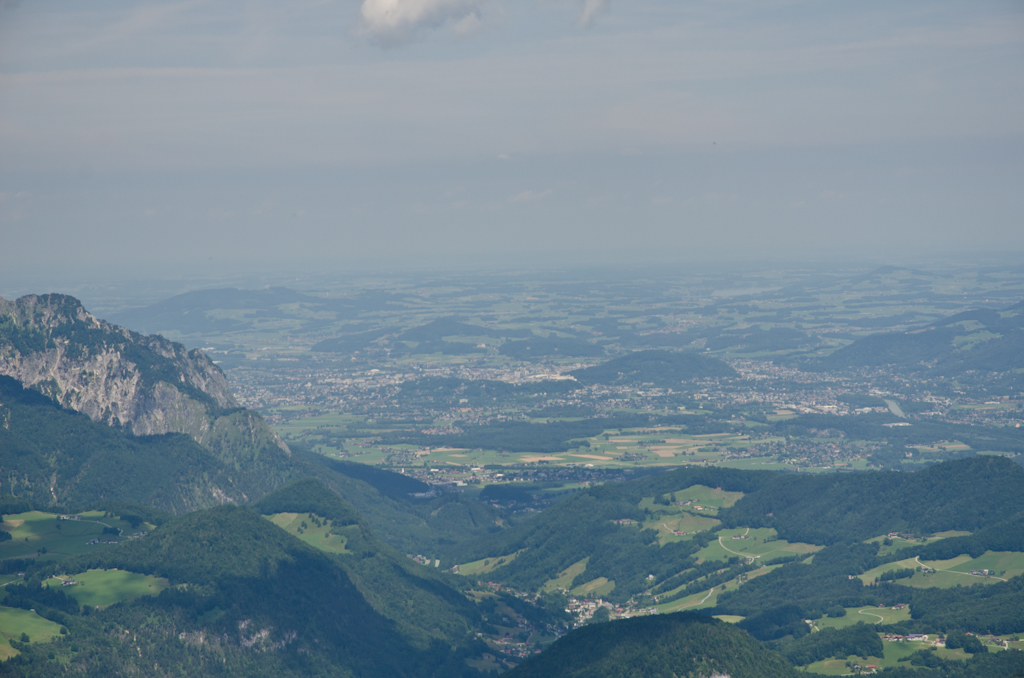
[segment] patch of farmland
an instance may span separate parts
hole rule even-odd
[[[119,602],[147,595],[156,595],[170,586],[167,579],[115,569],[109,570],[92,570],[70,575],[64,575],[47,580],[44,585],[53,588],[60,588],[66,594],[74,598],[82,605],[103,607]],[[77,582],[73,585],[64,585],[67,580]]]
[[[358,526],[333,527],[330,520],[313,514],[285,513],[279,513],[264,517],[291,534],[317,549],[331,553],[348,553],[346,546],[348,539],[347,532],[359,530]]]
[[[708,560],[719,560],[726,561],[733,557],[749,558],[766,563],[782,558],[814,553],[824,547],[816,545],[796,542],[792,543],[777,538],[777,532],[772,528],[737,528],[720,531],[717,535],[718,539],[697,552],[698,563]]]
[[[522,551],[518,551],[514,553],[502,556],[493,557],[482,559],[468,563],[458,565],[458,573],[464,575],[470,576],[488,573],[500,567],[513,561]]]

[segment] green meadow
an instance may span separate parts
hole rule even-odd
[[[823,628],[842,628],[854,625],[859,622],[864,622],[874,624],[890,624],[911,619],[909,606],[901,609],[895,609],[887,607],[875,607],[867,606],[846,608],[846,615],[842,617],[823,617],[813,621],[813,628],[819,630]]]
[[[847,662],[858,665],[870,671],[870,667],[880,670],[891,667],[904,666],[911,668],[908,663],[899,661],[920,650],[932,648],[936,655],[943,659],[966,660],[969,656],[961,650],[948,650],[944,648],[935,648],[927,642],[883,641],[884,657],[876,657],[870,656],[865,658],[852,655],[846,658],[840,658],[825,660],[813,663],[803,668],[808,672],[829,676],[848,675],[853,673],[852,669],[847,666]]]
[[[81,520],[60,520],[57,514],[30,511],[25,513],[6,515],[0,529],[10,532],[12,539],[0,543],[0,559],[32,557],[52,558],[59,556],[83,554],[106,546],[102,544],[88,545],[88,541],[95,539],[111,541],[120,541],[124,539],[116,534],[104,534],[103,530],[108,527],[122,530],[125,535],[155,529],[152,525],[144,524],[135,529],[127,522],[114,517],[104,517],[103,512],[97,511],[84,512],[76,515]]]
[[[717,586],[680,599],[654,606],[657,611],[662,614],[686,610],[690,610],[714,607],[717,603],[718,595],[724,591],[734,589],[753,579],[766,574],[778,568],[778,565],[769,565],[746,573]],[[660,595],[659,597],[667,597],[682,589],[682,586],[677,589],[672,590]]]
[[[602,597],[610,593],[615,587],[615,582],[604,577],[600,577],[571,589],[570,594],[577,597],[586,597],[590,596],[597,597]]]
[[[458,573],[463,575],[474,576],[488,573],[500,567],[513,561],[522,552],[517,552],[503,556],[482,559],[468,563],[458,565]]]
[[[542,588],[543,591],[549,591],[567,589],[571,583],[577,576],[585,571],[589,557],[577,562],[558,573],[558,576],[547,581]]]
[[[879,543],[879,555],[887,555],[912,546],[928,544],[945,538],[970,535],[972,533],[965,531],[946,531],[912,539],[905,539],[901,537],[895,537],[889,538],[885,534],[865,541],[869,543]],[[884,544],[888,538],[889,544]]]
[[[663,545],[675,541],[682,541],[692,539],[695,533],[709,530],[721,523],[717,519],[682,511],[676,514],[666,515],[643,523],[642,528],[657,530],[659,542]]]
[[[912,569],[916,571],[912,576],[895,580],[897,584],[919,588],[947,588],[980,584],[992,584],[1001,582],[1024,573],[1024,553],[1014,552],[994,552],[990,551],[977,558],[971,558],[967,553],[948,560],[936,561],[923,561],[916,557],[886,564],[864,572],[858,577],[866,584],[870,584],[885,572],[901,569]],[[990,570],[990,575],[975,575],[970,572],[979,570]]]
[[[351,531],[361,529],[356,525],[337,528],[330,526],[330,521],[321,517],[303,513],[279,513],[263,517],[310,545],[325,552],[334,553],[348,553],[346,546]]]
[[[60,634],[60,625],[41,617],[33,611],[7,607],[0,607],[0,637],[4,638],[0,645],[0,659],[6,659],[19,653],[7,641],[20,639],[23,632],[28,635],[31,643],[43,643],[48,642]]]
[[[170,586],[167,579],[115,569],[109,570],[90,570],[86,572],[51,578],[43,584],[52,588],[60,588],[68,595],[74,598],[82,605],[103,607],[116,603],[147,595],[156,595]],[[65,578],[79,582],[72,586],[64,586]]]
[[[776,559],[806,554],[811,554],[821,549],[821,546],[802,543],[791,543],[785,540],[778,539],[776,531],[771,528],[737,528],[719,531],[718,538],[696,553],[699,563],[708,560],[727,560],[734,557],[751,558],[767,564]]]

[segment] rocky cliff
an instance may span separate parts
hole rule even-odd
[[[0,298],[0,374],[7,375],[48,396],[65,407],[81,412],[93,419],[138,435],[185,433],[226,462],[235,463],[290,455],[290,451],[259,415],[240,409],[230,392],[224,373],[202,353],[156,335],[144,336],[94,317],[73,297],[57,294],[24,296],[12,302]]]

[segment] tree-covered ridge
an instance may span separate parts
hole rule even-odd
[[[874,627],[862,621],[854,625],[841,629],[825,628],[815,633],[809,634],[791,643],[782,646],[780,650],[783,656],[793,665],[802,666],[827,658],[855,655],[866,658],[870,656],[881,657],[884,653],[883,643]]]
[[[570,373],[580,384],[587,385],[597,384],[612,385],[639,384],[649,383],[657,387],[678,388],[681,382],[694,379],[736,376],[736,372],[720,359],[691,352],[675,352],[663,350],[648,350],[630,353],[593,367],[576,370]]]
[[[295,481],[270,493],[254,504],[254,508],[262,514],[291,513],[311,513],[329,520],[334,524],[340,526],[356,525],[360,522],[359,516],[354,509],[343,501],[340,496],[328,489],[320,481],[310,478]]]
[[[33,507],[64,506],[73,508],[113,501],[129,502],[151,506],[173,513],[181,513],[210,506],[231,498],[242,500],[241,490],[252,490],[244,472],[229,472],[214,455],[183,433],[136,437],[92,420],[83,414],[64,408],[35,391],[27,389],[10,377],[0,376],[0,417],[4,424],[0,429],[0,468],[4,469],[5,490],[14,493]]]
[[[726,469],[688,467],[623,483],[610,483],[584,490],[506,530],[446,549],[446,561],[461,563],[519,552],[515,560],[489,573],[487,577],[526,590],[536,590],[574,564],[587,558],[586,568],[570,587],[601,577],[615,582],[615,588],[609,596],[614,600],[622,600],[651,587],[648,575],[653,574],[659,583],[687,571],[689,578],[673,579],[677,586],[707,574],[695,568],[694,554],[715,538],[711,532],[699,534],[689,541],[660,544],[655,530],[613,522],[625,519],[639,523],[646,519],[646,512],[638,506],[643,497],[658,496],[699,485],[739,492],[755,491],[774,474]]]
[[[926,560],[947,560],[965,553],[976,559],[987,551],[1001,551],[1024,552],[1024,513],[1018,513],[1007,520],[982,529],[971,535],[943,539],[924,546],[910,548],[905,550]]]
[[[302,515],[313,524],[326,524],[330,533],[343,535],[346,539],[345,550],[337,559],[349,574],[366,600],[380,613],[396,624],[406,638],[424,647],[435,638],[457,643],[471,631],[479,620],[479,613],[471,602],[451,585],[463,586],[462,580],[436,568],[421,566],[375,537],[355,510],[337,495],[316,479],[304,479],[292,483],[270,494],[253,507],[264,515],[285,513]],[[317,547],[316,540],[308,542]]]
[[[853,367],[895,365],[905,368],[929,369],[946,374],[959,374],[969,370],[1000,372],[1024,367],[1024,314],[1017,304],[1001,311],[985,308],[962,312],[935,322],[923,329],[903,332],[886,332],[868,335],[809,365],[811,369],[844,369]],[[957,346],[957,339],[977,333],[979,325],[990,334],[980,341],[970,342],[964,347]]]
[[[892,448],[890,453],[901,457],[905,455],[907,445],[929,445],[954,440],[967,444],[974,450],[985,450],[1020,453],[1024,451],[1024,434],[1015,428],[1005,427],[983,427],[934,421],[918,418],[909,426],[891,426],[906,421],[889,413],[881,414],[873,413],[864,415],[839,417],[825,414],[806,414],[773,424],[772,429],[778,436],[813,437],[816,432],[826,431],[839,432],[849,438],[857,440],[875,440],[885,442]],[[870,401],[855,397],[846,397],[847,401],[861,402],[870,406]],[[874,453],[871,458],[881,461],[885,456],[881,453]],[[974,452],[964,452],[969,456],[974,456]]]
[[[423,646],[436,639],[457,643],[473,629],[479,618],[478,610],[462,593],[452,587],[465,585],[463,581],[434,567],[424,567],[377,539],[355,511],[338,496],[317,480],[305,479],[296,481],[267,496],[253,507],[264,514],[285,513],[306,514],[310,521],[326,520],[331,531],[346,537],[345,552],[337,558],[364,596],[378,612],[396,625],[407,638]]]
[[[28,590],[19,594],[45,614],[56,609],[74,639],[92,636],[89,654],[70,654],[71,665],[91,675],[102,675],[89,667],[99,657],[122,672],[128,666],[112,638],[97,638],[97,630],[149,619],[131,632],[141,634],[149,658],[162,653],[171,666],[187,667],[194,658],[226,664],[226,675],[390,675],[401,676],[462,675],[461,648],[472,642],[475,617],[472,603],[435,577],[420,578],[403,569],[395,554],[366,535],[355,562],[325,554],[283,531],[251,509],[226,506],[174,518],[147,537],[93,555],[74,558],[36,570],[32,576],[44,578],[54,572],[116,568],[168,578],[173,586],[156,597],[142,598],[83,616],[44,597],[53,594]],[[265,665],[255,669],[252,655],[258,653]],[[389,593],[403,597],[400,602],[380,599]],[[411,619],[397,620],[396,604]],[[48,675],[39,673],[13,671],[13,675]]]
[[[980,456],[939,464],[915,473],[885,472],[830,475],[790,474],[776,476],[758,491],[744,496],[736,505],[719,515],[727,525],[775,528],[783,539],[820,544],[833,544],[845,541],[859,541],[893,531],[929,534],[949,530],[973,531],[1004,521],[1008,517],[1024,510],[1024,468],[1001,456]]]
[[[530,658],[508,673],[509,678],[587,677],[620,678],[639,676],[654,678],[670,678],[706,676],[722,674],[737,678],[794,678],[799,674],[778,654],[764,647],[741,629],[709,617],[691,613],[673,614],[634,618],[582,627],[557,641],[541,654]]]

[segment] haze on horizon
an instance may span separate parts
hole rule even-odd
[[[311,266],[461,268],[495,264],[842,258],[889,260],[934,255],[1024,251],[1024,5],[1006,0],[969,3],[795,0],[631,3],[605,0],[380,0],[217,3],[201,0],[77,4],[63,0],[43,4],[0,1],[0,265],[8,276],[54,277],[116,270],[159,271]]]

